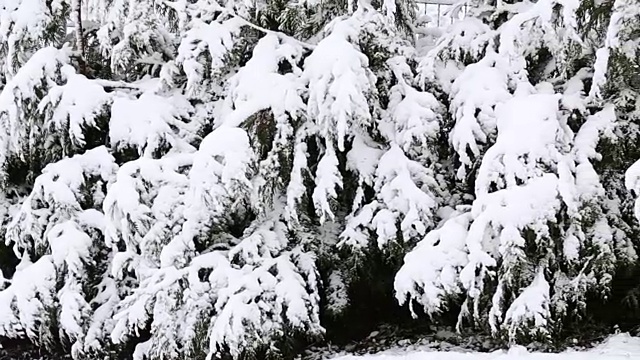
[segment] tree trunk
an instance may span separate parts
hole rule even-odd
[[[75,23],[75,33],[76,49],[79,54],[79,71],[86,76],[85,46],[83,33],[82,20],[82,0],[74,0],[73,5],[73,19]]]
[[[84,59],[85,52],[82,23],[82,0],[75,0],[74,2],[73,15],[75,23],[76,47]]]

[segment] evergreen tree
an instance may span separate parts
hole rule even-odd
[[[588,97],[594,60],[582,36],[588,30],[579,25],[578,17],[581,11],[592,12],[574,1],[539,1],[535,3],[476,3],[472,12],[478,15],[453,27],[424,59],[420,67],[425,83],[448,95],[453,124],[449,137],[460,163],[457,177],[470,185],[471,204],[458,207],[438,229],[430,233],[405,259],[405,264],[396,277],[396,293],[401,304],[408,299],[421,305],[427,314],[435,316],[451,306],[461,305],[458,326],[471,322],[513,342],[556,339],[586,315],[588,301],[594,297],[607,298],[617,267],[637,259],[629,240],[630,228],[621,218],[610,212],[609,197],[602,184],[608,180],[597,173],[593,164],[602,158],[596,149],[601,139],[612,138],[617,116],[610,105],[594,109],[597,104]]]
[[[471,324],[508,342],[560,339],[591,315],[589,305],[610,299],[620,273],[637,262],[634,240],[638,230],[627,188],[640,193],[636,147],[619,145],[637,137],[639,7],[630,0],[595,2],[589,0],[471,1],[468,19],[452,25],[424,57],[416,50],[415,4],[412,0],[300,2],[272,0],[250,2],[115,0],[67,1],[13,0],[0,3],[0,233],[14,260],[5,262],[5,251],[0,248],[0,337],[26,338],[49,351],[70,353],[76,359],[123,356],[137,359],[210,358],[292,358],[312,340],[354,336],[399,314],[397,303],[409,302],[412,316],[424,313],[436,321],[444,311],[458,312],[458,326]],[[343,334],[338,324],[354,320],[366,322]]]
[[[74,37],[42,41],[23,55],[25,60],[5,72],[8,80],[0,98],[3,134],[4,187],[26,187],[30,192],[10,219],[5,240],[22,260],[14,276],[38,276],[33,286],[23,287],[12,279],[1,293],[4,299],[3,336],[26,336],[51,350],[71,351],[77,359],[135,347],[135,357],[258,356],[291,351],[292,340],[323,336],[320,314],[322,281],[316,262],[337,247],[339,233],[323,238],[320,228],[349,222],[341,242],[359,247],[371,239],[383,245],[388,241],[419,236],[434,224],[434,212],[442,197],[436,155],[431,153],[439,133],[439,103],[433,96],[414,87],[412,66],[416,63],[409,36],[413,15],[410,3],[336,4],[333,11],[316,4],[181,2],[172,3],[91,1],[74,14]],[[328,292],[335,296],[345,277],[334,265]],[[10,27],[2,44],[25,37],[18,27]],[[302,26],[304,14],[316,14],[318,22],[310,28]],[[292,9],[284,17],[272,18],[274,6]],[[62,24],[71,17],[68,4],[63,3]],[[356,190],[355,197],[345,192],[347,183]],[[375,219],[374,226],[360,221],[368,216]]]

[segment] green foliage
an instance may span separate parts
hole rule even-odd
[[[412,0],[357,2],[334,0],[316,2],[280,0],[226,4],[225,9],[205,0],[177,3],[97,1],[103,7],[88,8],[84,58],[68,49],[72,36],[66,30],[71,14],[67,3],[46,0],[49,15],[41,33],[22,37],[10,45],[0,33],[0,90],[5,88],[36,50],[48,45],[69,50],[68,60],[28,87],[32,96],[16,96],[19,148],[4,153],[2,195],[2,241],[6,226],[47,165],[104,145],[121,170],[107,178],[83,172],[75,195],[78,211],[92,209],[104,217],[91,226],[80,226],[93,242],[82,259],[78,293],[90,305],[86,316],[101,312],[97,349],[61,331],[61,303],[47,303],[33,342],[50,352],[69,353],[73,345],[85,351],[74,356],[88,359],[125,358],[148,345],[167,347],[147,352],[151,358],[205,359],[211,351],[211,328],[231,297],[248,292],[237,303],[266,313],[253,322],[239,315],[246,334],[234,334],[238,343],[250,338],[255,344],[233,348],[228,338],[215,339],[222,360],[295,359],[308,345],[329,342],[341,345],[363,338],[384,325],[403,329],[407,335],[423,334],[432,325],[470,325],[466,334],[489,334],[494,316],[502,316],[539,274],[549,287],[551,317],[543,327],[530,317],[510,327],[498,324],[491,335],[498,344],[543,343],[550,349],[561,349],[569,338],[588,337],[617,325],[632,329],[640,319],[639,225],[634,213],[634,197],[624,189],[624,173],[640,156],[640,55],[606,43],[615,1],[580,0],[575,30],[560,1],[551,8],[551,22],[544,23],[536,15],[513,27],[522,37],[501,33],[519,13],[542,3],[522,4],[518,1],[470,1],[471,13],[479,19],[451,29],[423,60],[415,54],[415,4]],[[534,224],[522,223],[512,229],[522,244],[509,248],[511,258],[499,255],[504,243],[487,251],[497,262],[471,274],[482,280],[474,300],[457,281],[450,286],[463,289],[442,294],[443,306],[432,312],[414,302],[401,307],[394,293],[396,275],[418,243],[447,224],[457,206],[475,204],[483,155],[498,139],[497,128],[480,124],[466,135],[478,138],[478,154],[465,148],[472,161],[463,165],[452,135],[460,119],[451,83],[473,64],[495,55],[495,63],[484,70],[501,70],[508,98],[524,83],[565,94],[557,118],[567,138],[547,147],[569,159],[562,170],[554,160],[529,160],[527,153],[515,157],[532,171],[514,180],[516,188],[541,174],[577,176],[573,138],[606,103],[614,103],[617,113],[612,136],[600,136],[596,153],[583,162],[593,166],[604,195],[579,200],[574,214],[558,191],[558,211]],[[150,93],[161,101],[183,100],[189,109],[177,116],[160,113],[158,122],[184,137],[183,149],[166,137],[146,154],[136,142],[115,146],[110,135],[112,99],[101,106],[92,124],[81,124],[82,144],[68,140],[73,124],[51,125],[47,120],[52,111],[70,104],[55,101],[43,108],[41,104],[52,89],[67,85],[61,68],[83,72],[87,84],[98,85],[110,97],[135,101]],[[270,75],[293,82],[290,92],[270,103],[251,103],[262,94],[239,88],[232,80],[258,56],[254,52],[265,38],[274,42],[247,78],[260,90]],[[55,218],[48,192],[29,209],[39,221],[21,250],[34,261],[53,252],[45,240]],[[288,306],[282,289],[265,295],[254,289],[281,281],[311,299],[301,306],[311,320],[297,327],[286,321]],[[214,147],[235,139],[218,138],[207,144],[206,137],[230,125],[248,138],[248,150],[230,154]],[[600,98],[589,98],[598,49],[608,46],[610,51]],[[11,244],[0,243],[0,271],[10,278],[19,264]],[[307,61],[327,38],[330,45],[320,60],[333,61],[324,74],[313,74]],[[484,104],[478,96],[466,121],[493,115],[507,100]],[[360,248],[344,243],[346,222],[360,214],[366,220],[354,226],[364,240]],[[640,36],[637,16],[621,22],[620,39],[633,44]],[[577,260],[564,256],[564,241],[571,230],[581,234]],[[592,235],[602,223],[612,228],[611,253]],[[71,269],[66,264],[56,268],[54,293],[60,292]],[[503,174],[496,170],[485,192],[505,190]],[[589,279],[572,289],[562,288],[560,276],[574,279],[584,274]],[[426,215],[411,202],[415,194],[434,202]],[[333,216],[320,215],[314,200],[323,195]],[[492,241],[500,237],[505,225],[489,221],[485,232],[494,231]],[[326,120],[311,117],[311,106],[328,107]],[[188,324],[179,324],[178,310],[201,318]],[[124,191],[107,206],[102,202],[113,188]],[[135,125],[145,113],[130,111],[124,120]],[[512,39],[514,51],[504,55],[500,42]],[[105,297],[105,279],[116,285],[112,298]],[[505,293],[496,297],[497,313],[489,312],[497,286]],[[335,146],[339,126],[344,126],[344,146]],[[380,158],[393,150],[400,154],[382,166]],[[197,164],[205,166],[200,178],[190,175]],[[354,58],[331,55],[340,46]],[[320,165],[327,154],[334,156],[328,170]],[[273,322],[265,332],[258,331],[259,322]],[[468,165],[466,176],[458,178],[455,170]],[[433,248],[452,239],[444,236],[431,244]],[[288,188],[295,180],[300,192],[291,195]],[[187,294],[204,303],[191,307]],[[233,157],[256,156],[245,164]],[[112,338],[116,321],[121,339]],[[215,148],[212,154],[202,154],[208,144]],[[430,65],[443,73],[427,74]],[[285,107],[299,101],[295,112]],[[311,99],[319,87],[325,92]]]

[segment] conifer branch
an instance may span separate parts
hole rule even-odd
[[[299,45],[304,48],[311,50],[315,49],[316,46],[299,40],[280,32],[275,31],[267,29],[255,24],[244,18],[236,14],[230,13],[231,16],[239,19],[243,21],[245,25],[262,32],[266,34],[272,34],[276,36],[280,39],[286,41],[291,41]]]

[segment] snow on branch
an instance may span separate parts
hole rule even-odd
[[[133,147],[142,157],[157,157],[168,152],[193,152],[194,148],[191,144],[195,139],[195,133],[197,132],[198,122],[190,120],[193,108],[185,97],[177,94],[162,96],[150,92],[146,92],[136,98],[126,94],[114,96],[111,108],[111,116],[109,122],[109,138],[111,147],[115,150],[125,150]]]
[[[594,206],[594,198],[603,196],[599,182],[592,176],[590,160],[598,157],[595,148],[601,134],[606,132],[611,120],[611,108],[590,117],[575,136],[568,128],[559,107],[560,94],[555,94],[548,84],[541,84],[535,89],[528,84],[520,84],[513,97],[495,108],[497,135],[495,142],[484,154],[475,182],[475,200],[469,210],[449,216],[439,229],[432,231],[405,259],[405,263],[396,276],[396,296],[401,303],[408,299],[422,305],[427,314],[436,314],[446,309],[452,300],[462,297],[464,301],[460,319],[470,316],[477,322],[487,321],[494,334],[504,334],[511,342],[523,335],[528,337],[551,336],[551,319],[565,316],[572,311],[584,311],[583,303],[587,292],[599,292],[610,276],[614,259],[612,230],[601,210]],[[424,256],[448,256],[453,264],[424,265]],[[491,295],[491,304],[485,309],[481,302],[485,295]],[[564,252],[557,253],[554,241],[564,242]],[[587,259],[583,265],[573,265],[579,258]],[[497,280],[495,287],[488,285],[493,277]],[[559,220],[557,213],[565,213],[565,220]]]
[[[162,82],[171,87],[177,85],[178,80],[177,76],[182,69],[186,76],[186,92],[191,96],[202,96],[211,88],[219,85],[213,81],[224,72],[243,23],[241,20],[233,18],[225,21],[213,21],[206,23],[198,19],[192,20],[179,45],[176,58],[164,66],[161,75]]]
[[[304,70],[304,77],[309,87],[309,98],[307,108],[308,116],[314,120],[320,130],[323,137],[328,140],[327,147],[332,143],[337,144],[337,149],[341,151],[345,150],[345,140],[352,136],[350,132],[358,128],[365,129],[372,124],[368,97],[375,91],[375,78],[368,66],[368,58],[353,44],[359,36],[357,19],[348,19],[337,22],[333,27],[330,34],[318,43],[317,47],[305,61]]]
[[[640,8],[631,0],[616,0],[613,4],[612,13],[606,33],[603,46],[596,53],[596,58],[594,66],[593,83],[589,93],[589,98],[595,100],[603,97],[603,89],[607,82],[607,76],[612,77],[614,74],[609,71],[613,61],[610,57],[618,55],[632,62],[638,63],[638,49],[640,42],[637,37],[638,21],[640,17]]]
[[[92,313],[91,296],[87,291],[92,291],[89,284],[94,280],[88,272],[89,266],[99,266],[93,258],[103,250],[104,217],[99,211],[106,187],[117,169],[114,160],[104,147],[99,147],[82,154],[48,165],[36,179],[32,192],[24,201],[20,209],[14,216],[7,229],[5,242],[13,245],[16,252],[22,259],[10,286],[0,292],[0,324],[0,335],[14,337],[24,334],[39,345],[49,348],[59,343],[72,344],[74,349],[81,349],[84,335]],[[99,262],[105,262],[109,259],[100,259]]]
[[[368,242],[368,235],[359,233],[368,229],[376,232],[378,245],[382,246],[391,240],[396,239],[398,230],[397,225],[405,240],[425,235],[426,231],[434,226],[433,219],[438,202],[434,193],[425,189],[437,189],[437,184],[431,171],[420,164],[407,158],[405,154],[397,145],[394,145],[381,156],[377,165],[373,187],[377,194],[376,199],[370,204],[365,205],[362,209],[348,218],[345,231],[340,235],[344,243],[358,247],[366,246]]]
[[[31,194],[25,199],[20,209],[14,216],[7,228],[5,239],[7,244],[13,244],[15,251],[19,254],[27,253],[33,255],[40,256],[51,251],[47,236],[52,227],[67,220],[81,221],[85,210],[100,208],[107,183],[110,182],[118,167],[105,147],[99,147],[76,156],[48,165],[40,176],[36,178]]]
[[[174,356],[183,351],[187,355],[199,346],[208,347],[208,359],[227,351],[233,358],[237,358],[246,350],[253,350],[272,346],[274,341],[278,341],[285,328],[310,334],[320,334],[323,330],[319,325],[317,275],[312,257],[298,248],[287,250],[288,239],[286,225],[277,220],[259,220],[245,232],[246,236],[234,247],[227,252],[215,251],[197,256],[184,268],[166,267],[159,269],[150,277],[144,280],[139,288],[123,300],[115,317],[116,323],[111,336],[114,342],[118,343],[144,326],[147,321],[151,321],[151,339],[139,346],[138,351],[149,356]],[[183,300],[177,299],[176,294],[183,294]],[[202,344],[203,339],[209,343]]]
[[[101,128],[96,119],[106,113],[111,101],[110,95],[105,92],[101,86],[81,75],[77,74],[69,62],[69,48],[57,49],[50,46],[37,51],[6,85],[0,96],[0,146],[3,150],[0,159],[0,163],[6,167],[8,161],[30,159],[30,166],[37,167],[73,154],[85,146],[85,131],[91,128]]]
[[[55,45],[55,39],[65,32],[64,24],[65,6],[60,2],[51,2],[43,0],[4,0],[0,12],[0,72],[9,80],[15,76],[24,64],[39,50],[49,45]]]

